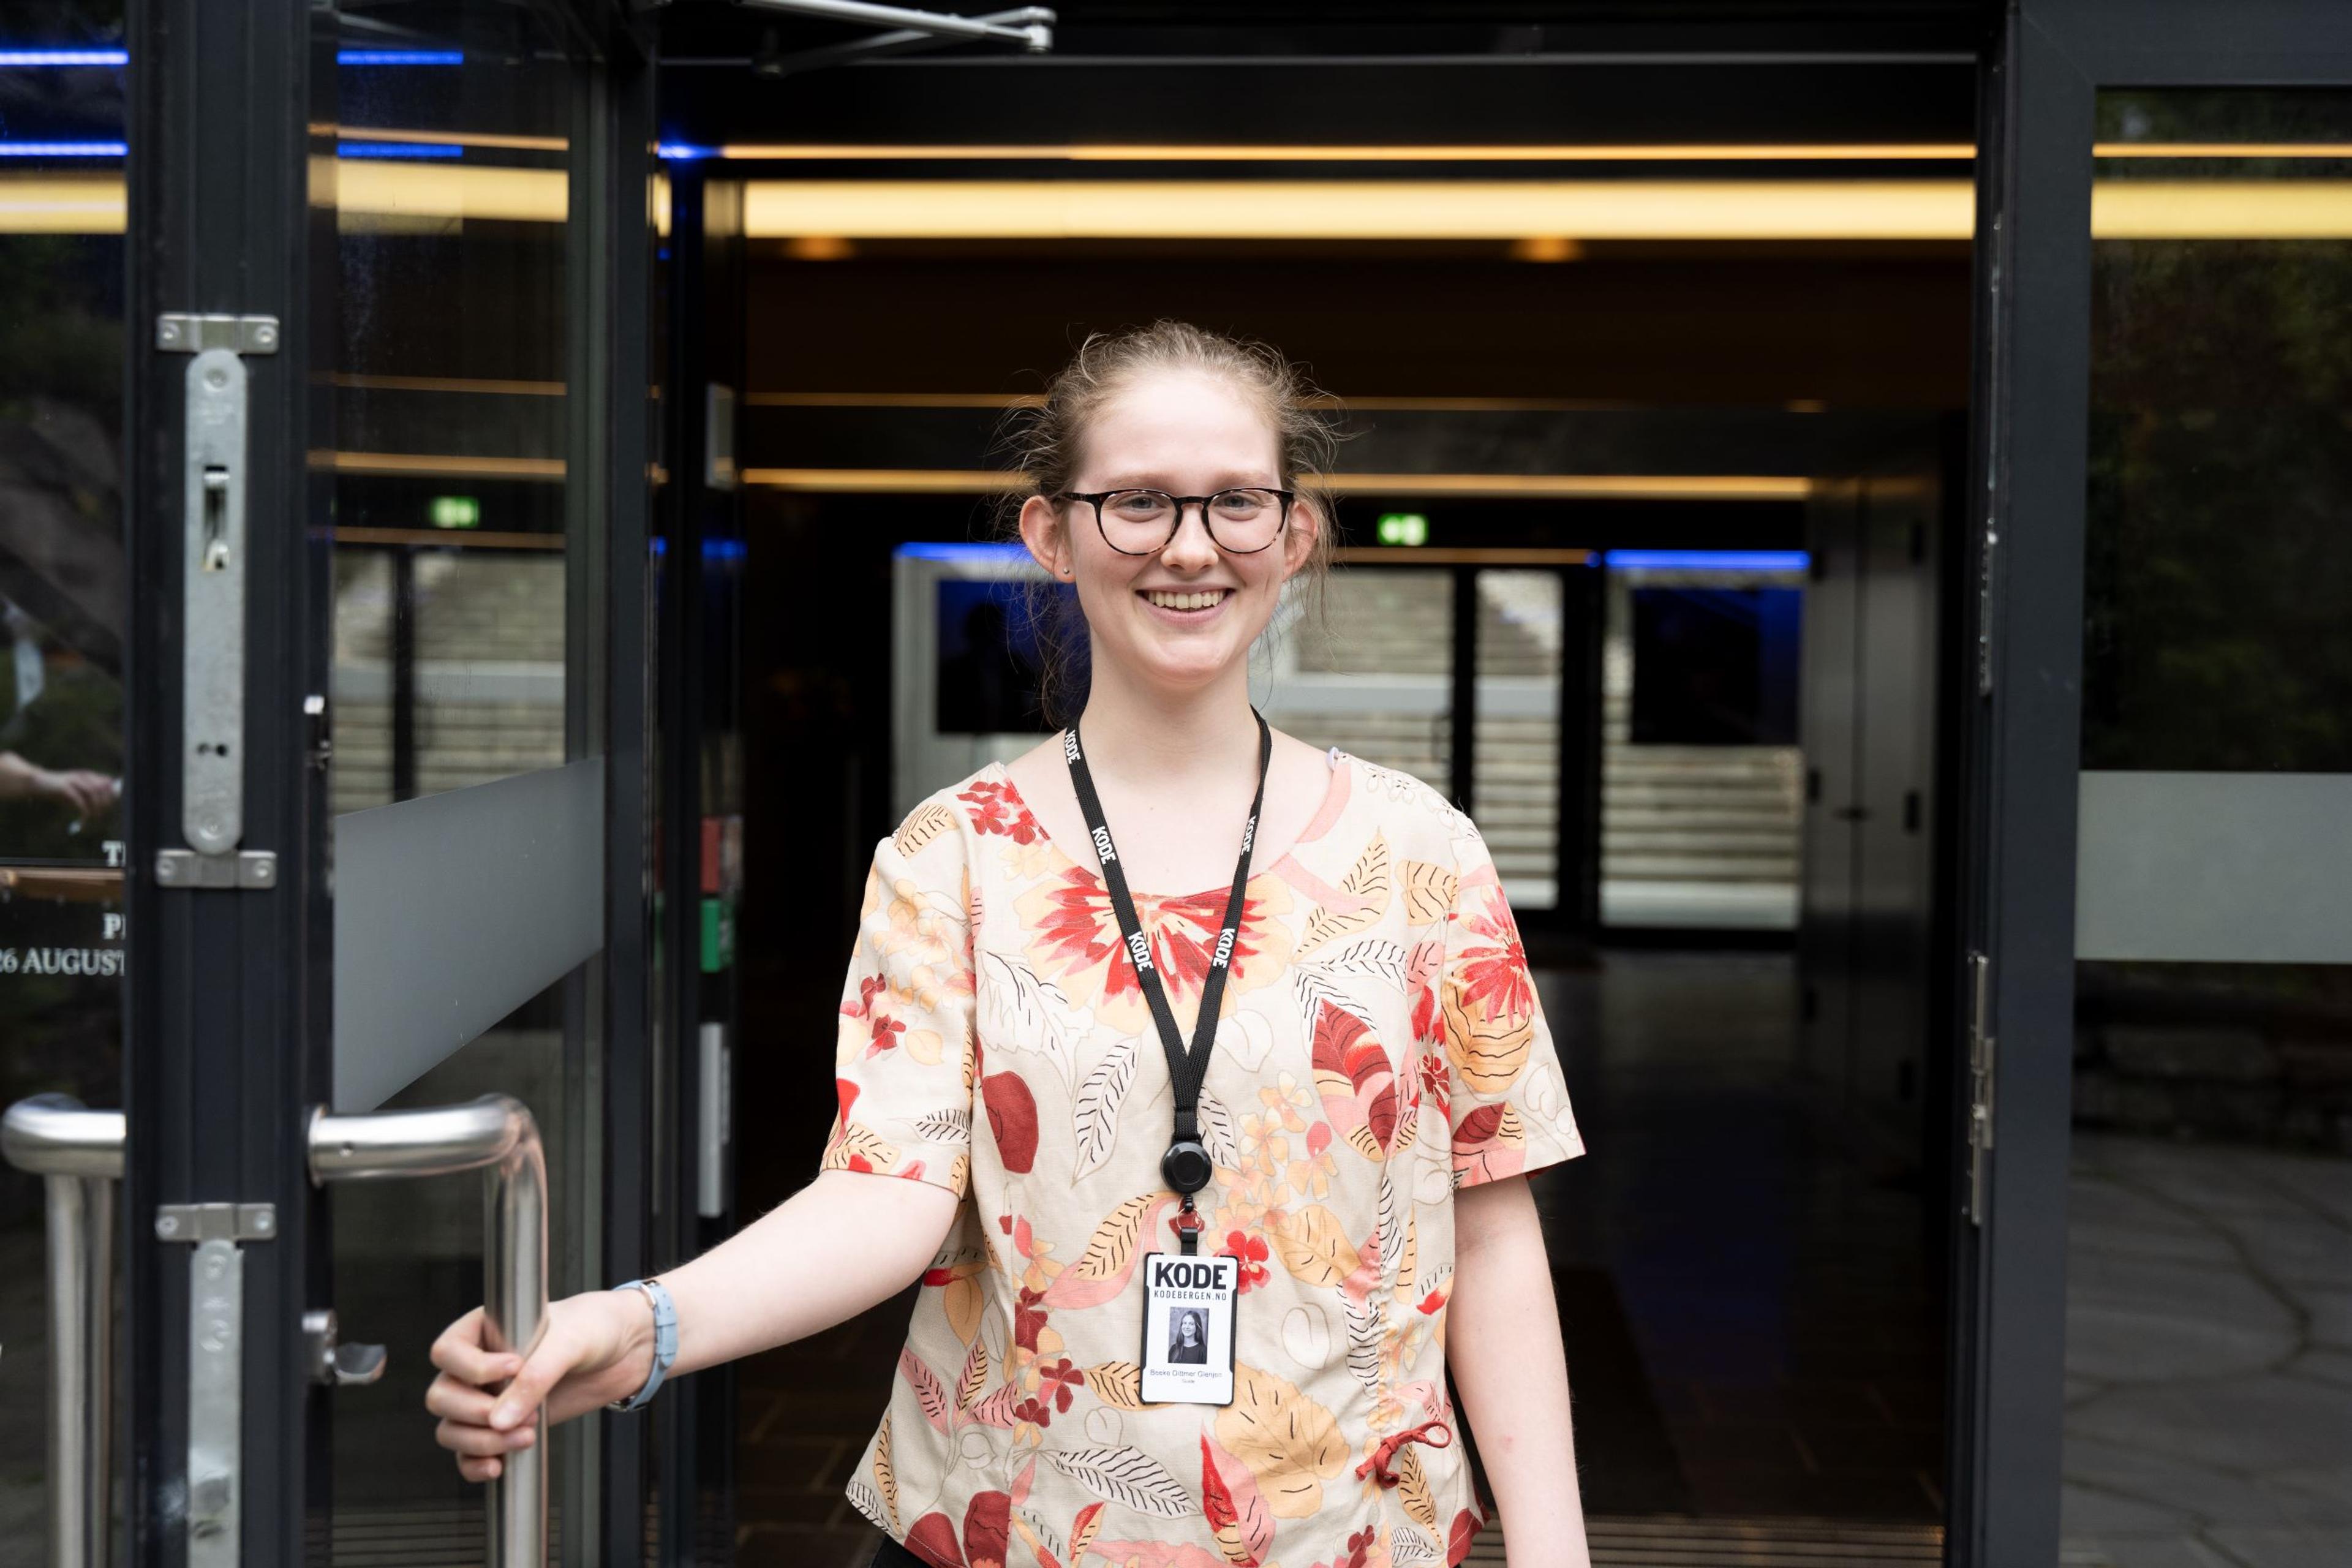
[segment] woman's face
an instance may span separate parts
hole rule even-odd
[[[1045,570],[1076,585],[1097,668],[1110,663],[1140,685],[1175,691],[1198,689],[1241,664],[1277,607],[1282,584],[1307,559],[1318,521],[1303,503],[1293,505],[1286,529],[1271,546],[1251,553],[1224,552],[1212,539],[1197,505],[1185,507],[1176,532],[1157,553],[1131,556],[1110,548],[1087,502],[1055,503],[1033,497],[1021,514],[1024,539]],[[1145,374],[1106,401],[1083,434],[1069,489],[1077,493],[1146,487],[1179,496],[1201,496],[1234,487],[1277,488],[1281,483],[1277,438],[1258,407],[1223,379],[1202,372],[1164,371]]]
[[[1181,1336],[1183,1342],[1189,1346],[1198,1342],[1198,1328],[1196,1321],[1189,1314],[1181,1320],[1180,1328]]]

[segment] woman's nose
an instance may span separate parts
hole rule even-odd
[[[1219,552],[1206,524],[1206,500],[1181,503],[1178,525],[1162,551],[1162,562],[1172,570],[1200,569],[1214,563]]]

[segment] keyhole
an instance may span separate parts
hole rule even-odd
[[[204,512],[202,529],[201,569],[209,572],[226,569],[229,563],[229,545],[226,535],[230,477],[226,466],[208,465],[204,473]]]

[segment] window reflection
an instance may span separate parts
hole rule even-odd
[[[2100,1563],[2213,1561],[2283,1566],[2352,1557],[2352,966],[2203,962],[2184,951],[2179,962],[2079,962],[2070,1221],[2064,1527],[2070,1552]],[[2230,776],[2293,773],[2352,785],[2352,644],[2340,626],[2352,580],[2340,522],[2351,496],[2352,244],[2341,238],[2131,238],[2095,244],[2083,752],[2085,769],[2129,771],[2137,801],[2194,786],[2229,815]],[[2164,91],[2105,94],[2099,106],[2100,181],[2158,218],[2142,232],[2196,233],[2200,200],[2222,182],[2267,188],[2283,213],[2352,174],[2352,94]],[[2252,850],[2221,855],[2177,897],[2218,898]],[[2227,833],[2249,845],[2278,825],[2250,810]],[[2085,859],[2084,898],[2126,868]],[[2325,834],[2301,847],[2332,853]]]

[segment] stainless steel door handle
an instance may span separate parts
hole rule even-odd
[[[367,1180],[485,1172],[485,1338],[491,1349],[512,1349],[527,1355],[542,1331],[548,1306],[548,1197],[542,1144],[530,1111],[512,1097],[493,1094],[457,1106],[350,1115],[314,1111],[308,1142],[313,1181]],[[504,1455],[501,1477],[488,1485],[488,1568],[542,1568],[546,1562],[547,1471],[543,1442]]]

